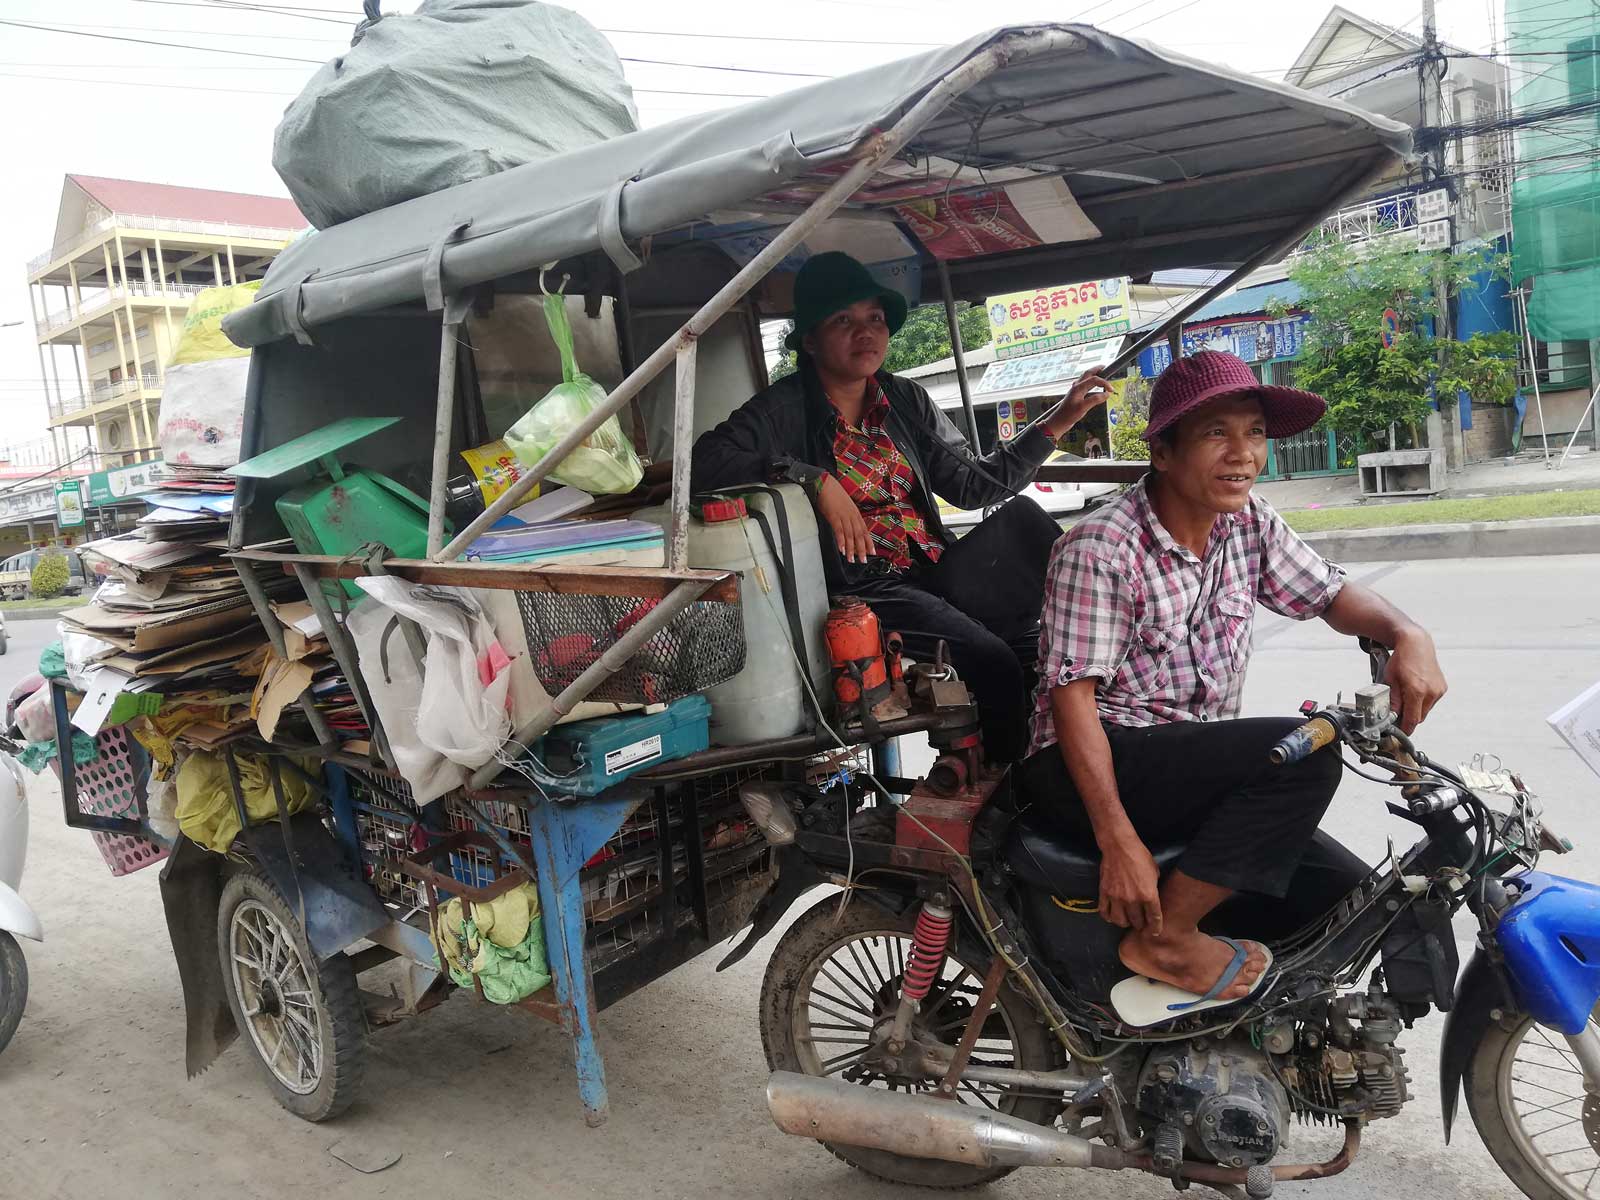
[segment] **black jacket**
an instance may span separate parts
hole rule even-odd
[[[807,484],[837,469],[833,446],[838,414],[827,400],[808,365],[762,391],[697,440],[692,452],[691,483],[696,492],[714,491],[751,483],[792,482]],[[1055,446],[1049,436],[1035,426],[987,456],[975,457],[956,428],[918,383],[880,371],[876,377],[890,404],[885,428],[916,476],[915,504],[934,530],[948,543],[934,495],[966,510],[1000,503],[1028,484]],[[821,538],[825,574],[830,591],[836,592],[868,574],[864,565],[845,563],[829,530]]]

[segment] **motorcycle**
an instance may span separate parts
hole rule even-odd
[[[26,1002],[28,987],[27,963],[16,938],[43,941],[43,930],[38,918],[19,894],[27,847],[29,813],[26,787],[22,768],[7,750],[15,747],[9,739],[0,736],[0,816],[0,1052],[6,1048],[19,1025]],[[5,718],[9,729],[19,695],[12,695]]]
[[[1521,778],[1508,772],[1453,770],[1428,758],[1399,728],[1383,680],[1389,652],[1368,644],[1373,681],[1347,702],[1302,710],[1305,722],[1271,751],[1274,763],[1348,750],[1354,771],[1398,789],[1389,812],[1422,828],[1423,839],[1334,895],[1290,895],[1315,917],[1265,939],[1275,954],[1264,985],[1246,1000],[1136,1028],[1117,1009],[1110,988],[1128,974],[1115,957],[1121,933],[1097,915],[1098,850],[1031,829],[1006,811],[1006,775],[982,767],[973,709],[947,679],[932,698],[944,717],[930,738],[940,756],[923,781],[854,777],[880,796],[875,806],[845,788],[751,783],[742,790],[748,812],[777,848],[781,879],[732,960],[743,955],[816,882],[843,886],[798,917],[778,943],[763,980],[759,1021],[769,1067],[768,1108],[782,1131],[816,1139],[844,1162],[889,1181],[949,1188],[987,1183],[1023,1165],[1135,1170],[1252,1199],[1270,1197],[1277,1182],[1334,1176],[1352,1164],[1366,1123],[1395,1116],[1411,1098],[1401,1035],[1434,1007],[1444,1012],[1440,1089],[1447,1142],[1461,1095],[1484,1142],[1512,1182],[1534,1200],[1572,1197],[1600,1168],[1600,1031],[1590,1018],[1600,996],[1600,887],[1537,871],[1540,852],[1571,849],[1543,820]],[[1325,1162],[1281,1162],[1293,1122],[1342,1125],[1344,1145]],[[1218,929],[1243,938],[1280,913],[1264,902],[1218,910]],[[1479,922],[1478,947],[1462,972],[1450,919],[1465,906]],[[1159,864],[1174,862],[1183,847],[1150,847]]]

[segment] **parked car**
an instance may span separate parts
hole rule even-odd
[[[1048,483],[1036,482],[1018,493],[1039,504],[1051,516],[1060,516],[1080,511],[1117,493],[1122,486],[1112,482],[1065,483]],[[964,528],[978,523],[992,508],[981,510],[961,510],[941,503],[940,518],[947,527]],[[1046,463],[1073,463],[1087,461],[1082,456],[1065,451],[1056,451]]]
[[[30,596],[33,569],[46,553],[64,553],[60,551],[46,551],[31,549],[11,556],[0,563],[0,597],[7,599],[20,599]],[[82,560],[73,551],[65,551],[69,573],[68,582],[63,592],[67,595],[79,595],[89,586]]]

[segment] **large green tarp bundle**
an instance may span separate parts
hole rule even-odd
[[[1512,109],[1516,122],[1516,176],[1513,186],[1513,278],[1535,282],[1529,301],[1529,323],[1535,337],[1546,342],[1600,339],[1600,138],[1600,9],[1589,0],[1507,0],[1508,47],[1512,60]]]

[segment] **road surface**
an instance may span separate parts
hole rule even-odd
[[[566,1039],[540,1021],[457,997],[430,1015],[375,1036],[363,1101],[332,1126],[310,1126],[279,1110],[238,1043],[199,1079],[184,1080],[180,987],[167,945],[154,870],[114,880],[87,835],[63,827],[56,788],[43,780],[33,792],[34,838],[23,893],[40,910],[48,942],[27,947],[35,987],[26,1018],[0,1069],[0,1196],[30,1200],[111,1196],[259,1198],[322,1194],[344,1198],[460,1196],[594,1198],[697,1197],[877,1200],[914,1195],[850,1171],[813,1144],[777,1134],[763,1109],[765,1070],[754,1013],[765,953],[719,976],[708,954],[600,1015],[612,1104],[610,1125],[594,1131],[582,1125]],[[1525,773],[1556,825],[1579,845],[1555,870],[1600,880],[1600,784],[1546,727],[1543,717],[1600,676],[1600,556],[1352,567],[1434,630],[1453,690],[1418,740],[1431,755],[1451,762],[1491,753]],[[1378,1196],[1516,1198],[1466,1122],[1447,1151],[1441,1137],[1436,1079],[1439,1018],[1431,1017],[1405,1035],[1417,1098],[1399,1118],[1374,1124],[1354,1168],[1338,1179],[1279,1188],[1278,1195],[1348,1200]],[[1362,658],[1321,624],[1298,625],[1261,613],[1245,711],[1278,714],[1366,683]],[[1149,1177],[1033,1171],[1016,1174],[986,1193],[998,1200],[1116,1200],[1171,1195],[1169,1184]],[[1342,789],[1328,825],[1370,859],[1381,857],[1392,834],[1403,847],[1411,827],[1388,817],[1366,785]],[[0,669],[0,690],[28,671],[51,622],[18,622]],[[363,1176],[327,1153],[338,1142],[403,1152],[398,1164]],[[1296,1127],[1291,1145],[1296,1157],[1325,1158],[1335,1135]]]

